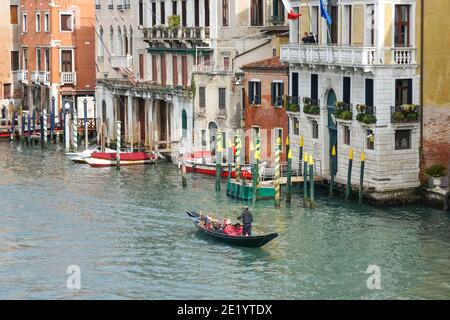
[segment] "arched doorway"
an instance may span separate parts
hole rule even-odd
[[[182,114],[182,136],[183,138],[187,138],[187,113],[185,109],[183,109]]]
[[[210,142],[210,146],[211,154],[214,155],[215,155],[216,147],[216,138],[218,126],[217,125],[215,122],[210,122],[209,125]]]
[[[330,170],[333,175],[335,175],[337,170],[337,161],[338,157],[337,156],[338,152],[337,129],[337,125],[335,117],[336,107],[336,102],[337,100],[336,95],[333,89],[330,89],[328,93],[327,102],[328,118],[329,140],[329,155],[332,160],[331,166]],[[336,156],[334,157],[331,156],[333,147],[337,148],[336,149]]]

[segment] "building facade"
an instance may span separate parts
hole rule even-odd
[[[44,2],[35,0],[22,0],[20,8],[21,47],[20,52],[20,64],[19,79],[23,86],[23,110],[31,110],[35,109],[39,112],[46,108],[49,115],[51,110],[51,104],[54,97],[56,116],[67,102],[83,115],[83,101],[87,98],[90,110],[94,107],[95,79],[95,8],[93,0],[57,0]],[[91,117],[96,116],[91,112]]]
[[[22,96],[21,90],[21,86],[18,80],[20,65],[19,57],[20,51],[20,29],[19,25],[20,13],[20,0],[9,0],[0,2],[0,15],[2,18],[0,22],[0,42],[2,45],[0,48],[0,59],[2,63],[0,66],[0,108],[2,111],[1,118],[10,118],[13,108],[17,108],[20,104]]]
[[[324,0],[333,22],[330,27],[320,14],[319,1],[300,2],[291,0],[291,5],[299,7],[302,15],[299,22],[290,24],[290,44],[281,48],[281,60],[290,64],[290,99],[298,106],[297,111],[290,112],[291,144],[296,146],[303,135],[306,152],[313,155],[318,171],[327,179],[335,172],[337,181],[344,182],[347,176],[349,149],[354,151],[353,181],[358,181],[360,157],[363,150],[366,158],[365,186],[376,191],[386,191],[413,188],[419,186],[419,156],[421,132],[420,119],[421,110],[420,99],[420,74],[416,53],[418,34],[417,4],[415,0],[401,0],[346,1]],[[305,32],[315,34],[315,43],[303,43],[301,39]],[[296,122],[301,126],[299,132],[293,132]],[[333,146],[337,152],[337,158],[332,156]],[[298,157],[298,148],[294,148],[294,157]]]
[[[276,139],[281,138],[281,160],[286,161],[286,139],[289,135],[288,128],[288,116],[286,112],[286,107],[285,94],[288,88],[288,66],[280,62],[279,57],[276,57],[247,64],[242,67],[245,79],[244,85],[247,90],[244,99],[244,117],[246,138],[245,151],[246,163],[254,163],[254,152],[251,147],[255,148],[258,136],[260,137],[261,153],[261,161],[267,161],[274,166]]]

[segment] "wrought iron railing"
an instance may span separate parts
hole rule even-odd
[[[419,105],[409,104],[405,104],[403,105],[391,106],[391,121],[392,123],[415,122],[419,122],[420,120],[420,115],[421,109]]]

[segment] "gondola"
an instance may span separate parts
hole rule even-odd
[[[277,237],[279,233],[273,233],[264,235],[242,236],[231,236],[212,230],[208,230],[200,225],[200,216],[198,213],[190,211],[185,211],[191,219],[195,226],[203,233],[214,239],[231,245],[247,247],[260,247],[266,244]]]

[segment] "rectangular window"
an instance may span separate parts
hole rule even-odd
[[[350,142],[351,137],[350,130],[349,126],[343,126],[343,144],[346,145],[350,145],[351,140]]]
[[[319,27],[319,7],[317,6],[311,6],[311,19],[312,31],[315,36],[315,40],[316,44],[318,42],[318,38],[319,32],[318,33]]]
[[[48,72],[50,71],[50,50],[49,48],[45,48],[44,51],[44,64],[45,62],[44,68],[45,66],[45,71]]]
[[[160,58],[161,60],[161,82],[162,86],[166,86],[167,78],[167,70],[166,61],[166,57],[163,53]]]
[[[200,23],[199,0],[194,0],[194,26],[198,27],[200,24]]]
[[[40,13],[36,13],[36,32],[40,32],[41,30],[41,15]]]
[[[101,9],[101,5],[100,0],[96,0],[96,9]]]
[[[23,48],[23,70],[28,70],[28,50],[27,48]]]
[[[19,62],[19,51],[11,51],[11,71],[18,71],[20,69]]]
[[[187,14],[186,1],[184,0],[182,2],[182,16],[181,18],[182,22],[182,26],[185,27],[187,26]]]
[[[272,82],[271,85],[271,100],[272,106],[277,107],[282,107],[282,97],[284,93],[284,83],[282,82],[276,81],[278,82]]]
[[[343,44],[347,45],[351,45],[352,43],[352,6],[350,5],[344,5],[344,19],[343,24],[344,22],[343,31]]]
[[[365,104],[368,106],[374,106],[374,80],[372,79],[365,79]]]
[[[293,72],[292,75],[291,79],[292,86],[291,90],[293,98],[294,97],[298,97],[299,95],[299,75],[297,72]]]
[[[331,6],[330,15],[332,20],[331,29],[330,27],[331,31],[329,42],[331,39],[331,44],[338,44],[339,27],[338,22],[338,6]]]
[[[172,58],[172,68],[173,74],[172,72],[173,84],[174,86],[178,86],[178,57],[177,55],[173,55]]]
[[[412,104],[412,79],[397,79],[396,82],[395,106],[400,106],[404,104]]]
[[[225,109],[226,107],[226,88],[219,88],[219,109]]]
[[[395,36],[394,34],[395,42],[395,47],[410,47],[410,5],[395,5]]]
[[[18,23],[18,5],[10,5],[10,23],[14,25],[17,25]]]
[[[27,32],[28,28],[28,17],[26,13],[24,13],[22,17],[22,30],[23,32]]]
[[[230,57],[226,56],[224,57],[223,58],[223,62],[224,70],[226,71],[230,71]]]
[[[47,11],[45,14],[44,12],[44,32],[50,32],[50,15]]]
[[[351,78],[349,77],[344,77],[343,80],[343,102],[350,104],[351,102]]]
[[[292,124],[292,131],[294,135],[299,135],[299,124],[300,126],[299,119],[296,117],[291,118],[293,119]]]
[[[249,88],[248,92],[249,96],[249,104],[252,105],[261,105],[261,82],[259,81],[249,81]]]
[[[36,71],[41,71],[41,50],[40,48],[36,48]]]
[[[139,0],[138,7],[139,23],[139,25],[144,25],[144,11],[143,0]]]
[[[201,145],[202,147],[206,147],[207,143],[206,142],[206,130],[202,129],[201,132]]]
[[[73,17],[72,13],[61,13],[60,16],[60,31],[63,32],[72,32],[73,30]]]
[[[277,141],[281,141],[281,146],[280,144],[281,149],[281,153],[283,153],[283,141],[284,143],[283,134],[283,129],[281,128],[274,128],[274,139],[273,143],[274,149],[274,155],[275,153],[275,147],[277,143]]]
[[[144,79],[145,75],[145,65],[144,54],[139,54],[139,77],[140,79]]]
[[[160,22],[163,26],[165,23],[165,3],[163,0],[160,4]]]
[[[316,74],[311,74],[311,99],[313,99],[317,100],[318,98],[318,75]]]
[[[183,87],[187,87],[188,85],[188,80],[187,57],[188,56],[184,55],[182,57],[182,83]]]
[[[12,98],[11,91],[11,84],[4,84],[3,87],[3,99],[10,99]]]
[[[316,120],[312,120],[312,138],[315,139],[319,139],[319,131],[318,122]]]
[[[366,137],[366,149],[370,150],[374,150],[375,142],[375,138],[373,130],[367,130]]]
[[[153,54],[152,57],[152,81],[157,82],[158,78],[157,80],[157,55]]]
[[[254,26],[262,26],[263,24],[264,15],[263,0],[251,0],[251,9],[250,7],[251,13],[251,25]]]
[[[222,25],[225,26],[229,26],[229,0],[222,0]]]
[[[177,15],[177,1],[172,1],[172,15]]]
[[[368,15],[368,20],[366,24],[366,25],[369,29],[368,31],[368,35],[369,39],[368,40],[368,44],[373,47],[374,45],[375,47],[375,6],[373,5],[367,5],[367,10],[366,8]]]
[[[395,133],[395,148],[396,150],[400,150],[411,149],[411,130],[396,130]]]
[[[205,27],[209,27],[210,25],[210,0],[204,0],[204,7],[205,23]]]
[[[72,50],[61,50],[61,60],[62,72],[73,72],[73,63]]]
[[[206,92],[205,87],[199,87],[199,107],[202,108],[206,108]]]
[[[152,26],[155,26],[156,25],[157,15],[157,10],[156,6],[157,6],[156,2],[152,2],[152,18],[151,16],[152,20]]]

